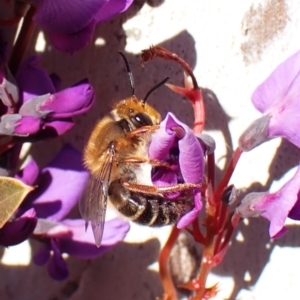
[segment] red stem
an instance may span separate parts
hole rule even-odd
[[[233,154],[233,155],[230,162],[228,167],[222,180],[215,194],[219,199],[221,196],[223,191],[227,186],[231,177],[238,162],[243,152],[240,148],[237,148]]]
[[[162,249],[160,253],[159,260],[159,271],[162,282],[163,287],[165,294],[163,299],[166,300],[176,300],[177,298],[177,293],[170,274],[168,266],[169,258],[172,249],[177,240],[178,237],[181,231],[174,226],[168,239],[165,245]]]

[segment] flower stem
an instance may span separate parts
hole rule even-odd
[[[163,299],[166,300],[176,300],[177,298],[177,293],[170,274],[168,265],[169,259],[170,254],[173,247],[176,242],[178,237],[180,233],[180,231],[175,225],[172,229],[171,233],[166,243],[162,249],[160,253],[159,260],[159,270],[162,283],[165,294]]]
[[[33,17],[35,13],[35,7],[31,6],[25,16],[23,22],[22,26],[17,38],[16,42],[14,46],[8,63],[10,70],[11,71],[13,75],[15,75],[20,64],[28,48],[30,40],[32,36],[34,31],[35,25],[33,21]]]
[[[157,46],[153,46],[148,49],[144,50],[142,50],[142,62],[147,62],[157,57],[159,57],[163,58],[167,60],[172,60],[180,64],[190,77],[192,78],[194,89],[199,89],[199,87],[196,79],[190,66],[181,58],[176,54],[171,52],[168,50],[162,47]]]
[[[219,198],[220,197],[223,191],[227,186],[232,175],[239,160],[243,152],[240,148],[237,148],[233,154],[233,155],[230,162],[228,167],[222,180],[216,192],[216,194]]]

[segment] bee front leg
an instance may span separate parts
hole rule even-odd
[[[160,128],[160,126],[158,125],[153,125],[149,126],[145,126],[141,127],[127,133],[129,134],[126,134],[130,137],[132,137],[143,134],[150,133],[154,132]]]

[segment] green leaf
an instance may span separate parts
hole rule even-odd
[[[0,229],[6,223],[15,211],[19,206],[25,197],[33,188],[33,187],[26,185],[20,181],[16,179],[8,177],[4,177],[0,176]]]

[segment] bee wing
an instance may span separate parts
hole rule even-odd
[[[92,228],[97,247],[100,247],[101,242],[103,234],[105,219],[109,182],[112,166],[114,155],[115,152],[110,147],[103,155],[103,163],[99,172],[90,176],[84,195],[81,199],[79,203],[79,209],[81,214],[83,218],[86,222],[86,230],[90,221]]]

